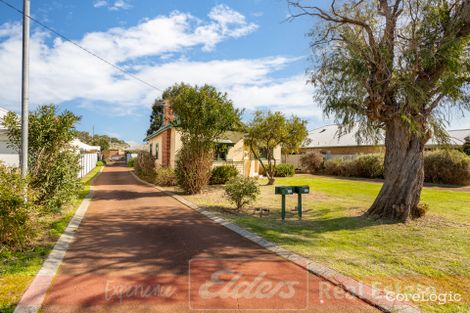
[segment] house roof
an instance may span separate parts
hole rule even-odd
[[[383,146],[384,142],[383,138],[379,138],[379,140],[375,141],[374,140],[365,138],[359,144],[356,137],[359,128],[356,125],[350,132],[340,131],[340,126],[336,124],[331,125],[327,125],[310,131],[308,137],[311,141],[302,147],[307,148],[323,148],[340,147],[363,146],[372,146],[376,145]],[[460,129],[458,130],[448,130],[451,145],[463,145],[467,136],[470,136],[470,129]],[[433,138],[425,145],[438,145],[438,142]]]
[[[150,135],[145,138],[144,140],[147,141],[157,136],[162,133],[168,129],[172,128],[172,124],[167,124],[156,131]]]

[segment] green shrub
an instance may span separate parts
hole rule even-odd
[[[30,171],[30,186],[37,194],[35,204],[39,205],[50,211],[58,211],[67,203],[76,197],[81,187],[78,175],[80,169],[79,162],[79,156],[69,145],[75,136],[75,125],[81,119],[67,110],[60,113],[58,107],[53,105],[45,105],[40,107],[29,115],[29,156],[28,163]],[[11,111],[3,119],[3,125],[7,130],[10,146],[19,151],[21,144],[21,133],[19,117]]]
[[[344,165],[344,160],[342,159],[337,158],[335,159],[329,159],[324,161],[322,173],[327,175],[336,176],[345,176],[344,174],[345,170]]]
[[[33,195],[27,188],[27,181],[23,179],[17,169],[6,167],[0,164],[0,242],[1,246],[6,246],[10,248],[17,249],[24,247],[27,242],[35,236],[35,227],[36,213],[32,204],[31,204],[34,199]],[[28,193],[29,202],[26,202],[23,193],[26,189]]]
[[[187,193],[192,194],[196,194],[201,192],[203,188],[207,186],[210,178],[212,162],[213,162],[213,154],[212,150],[205,147],[196,142],[186,141],[178,153],[175,172],[177,180],[177,184]]]
[[[294,176],[295,172],[295,169],[293,165],[291,164],[278,164],[275,168],[275,177],[289,177]]]
[[[235,166],[231,165],[222,165],[224,166],[219,166],[212,169],[211,174],[210,181],[209,183],[213,185],[222,184],[224,184],[232,178],[237,176],[239,173]]]
[[[433,183],[452,184],[470,184],[470,157],[461,151],[453,150],[436,150],[425,154],[424,165],[425,181]]]
[[[31,170],[30,186],[37,194],[35,203],[43,207],[46,211],[57,212],[61,210],[65,204],[69,203],[76,198],[79,192],[82,188],[78,175],[80,169],[79,160],[80,156],[71,150],[64,149],[55,153],[44,155],[35,162],[36,167]]]
[[[134,163],[134,169],[136,174],[142,179],[149,182],[154,183],[156,176],[156,171],[155,158],[147,151],[140,151]]]
[[[127,163],[128,167],[134,167],[135,162],[137,158],[130,158]]]
[[[316,151],[315,151],[307,153],[300,158],[300,161],[302,168],[306,170],[312,174],[319,172],[322,168],[323,167],[324,159],[323,155],[320,152]]]
[[[225,187],[225,192],[226,196],[231,203],[235,204],[237,211],[256,200],[257,197],[260,193],[260,189],[257,183],[254,179],[241,177],[235,177],[228,181]]]
[[[107,163],[103,160],[99,160],[101,161],[97,161],[96,166],[105,166],[106,164]]]
[[[177,182],[175,172],[172,168],[166,167],[158,167],[156,170],[155,184],[161,186],[175,186]]]
[[[368,154],[366,155],[361,155],[351,160],[345,161],[345,168],[346,176],[358,177],[371,178],[384,178],[384,159],[383,155],[379,154]]]

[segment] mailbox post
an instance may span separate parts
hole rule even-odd
[[[293,194],[293,188],[289,186],[276,186],[275,189],[275,194],[279,194],[282,196],[281,203],[281,217],[283,222],[285,221],[286,213],[285,196],[288,195]]]
[[[297,207],[299,219],[302,219],[302,194],[308,194],[309,192],[309,186],[295,186],[294,188],[294,192],[297,193],[298,199],[298,203]]]

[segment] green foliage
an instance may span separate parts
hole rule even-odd
[[[147,151],[140,151],[134,163],[134,169],[136,174],[142,179],[149,182],[154,183],[156,175],[156,171],[155,158]]]
[[[249,146],[255,158],[260,162],[262,170],[265,173],[269,180],[269,184],[273,184],[274,182],[276,161],[274,157],[274,149],[285,142],[289,134],[288,131],[288,124],[284,115],[280,112],[271,113],[271,112],[264,113],[257,111],[254,116],[253,120],[246,126],[246,136],[245,141]],[[261,154],[263,151],[266,153],[264,162]]]
[[[307,121],[303,120],[296,116],[292,116],[290,120],[287,121],[286,126],[288,135],[282,144],[282,153],[285,155],[293,153],[298,153],[300,150],[302,144],[309,142],[308,138]]]
[[[73,151],[69,145],[75,135],[74,126],[80,119],[68,110],[59,114],[55,105],[46,105],[40,107],[34,112],[30,114],[29,123],[29,152],[30,186],[37,192],[36,203],[48,210],[56,211],[61,209],[63,205],[73,199],[81,188],[78,177],[79,167],[79,156]],[[7,128],[8,134],[12,147],[19,151],[21,138],[20,123],[17,115],[11,112],[4,118],[3,125]]]
[[[383,178],[384,172],[384,162],[383,155],[377,154],[372,154],[368,155],[361,155],[352,159],[331,159],[324,162],[322,173],[329,175],[348,177],[378,178]]]
[[[257,183],[254,179],[242,177],[235,177],[228,181],[225,187],[225,194],[229,201],[235,205],[237,210],[239,210],[246,206],[255,201],[257,197],[260,193],[260,189]]]
[[[27,181],[22,178],[20,172],[15,168],[9,168],[0,164],[0,245],[15,249],[22,249],[35,235],[35,225],[34,223],[36,214],[34,206],[29,202],[25,201],[24,191],[26,191],[30,201],[34,200],[33,193],[27,188]]]
[[[83,131],[75,131],[75,137],[81,141],[87,144],[96,146],[100,146],[102,152],[111,148],[126,148],[130,146],[124,141],[115,137],[111,137],[106,135],[102,135],[96,134],[93,136],[88,133],[89,132]]]
[[[470,157],[464,153],[456,150],[437,150],[425,154],[424,164],[425,174],[425,180],[432,183],[455,184],[470,184]]]
[[[465,138],[465,143],[463,145],[463,152],[470,156],[470,136],[469,136]]]
[[[215,145],[215,141],[225,132],[236,129],[241,125],[240,116],[242,112],[234,108],[232,102],[228,99],[226,94],[217,91],[214,87],[207,85],[200,87],[196,86],[194,87],[184,84],[179,84],[169,88],[163,93],[163,98],[171,103],[171,107],[175,116],[175,120],[172,125],[179,127],[182,133],[182,139],[183,147],[178,153],[178,159],[176,165],[176,173],[178,184],[185,192],[192,193],[199,193],[208,184]]]
[[[98,161],[97,160],[96,166],[105,166],[106,165],[106,161],[102,160]]]
[[[275,170],[275,177],[290,177],[294,176],[295,172],[295,169],[293,165],[291,164],[277,164]]]
[[[134,167],[135,162],[137,158],[136,157],[134,158],[130,158],[127,163],[128,167]]]
[[[212,162],[213,162],[213,155],[212,151],[203,146],[191,141],[187,141],[179,151],[177,157],[175,173],[177,179],[177,183],[186,193],[193,194],[200,193],[208,184],[210,178]]]
[[[175,186],[177,182],[176,177],[175,171],[171,168],[167,167],[157,167],[156,171],[155,184],[161,186]]]
[[[152,107],[152,112],[150,118],[150,125],[148,130],[147,131],[147,136],[149,136],[158,130],[163,126],[164,119],[163,118],[163,108],[164,103],[162,99],[156,99],[153,104]]]
[[[242,111],[234,108],[232,101],[227,98],[227,94],[219,92],[216,88],[208,85],[194,87],[184,84],[179,84],[168,89],[164,94],[164,98],[169,100],[176,119],[173,124],[180,128],[184,137],[188,140],[197,141],[203,144],[212,146],[215,140],[223,134],[224,132],[237,129],[241,125],[240,118]]]
[[[232,165],[222,165],[224,166],[219,166],[212,169],[211,174],[210,180],[210,184],[215,185],[220,184],[224,184],[232,178],[237,176],[239,174],[237,168]]]
[[[318,151],[314,151],[305,154],[301,156],[300,161],[302,168],[306,170],[312,174],[319,172],[322,168],[323,167],[324,159],[323,155],[319,152]]]

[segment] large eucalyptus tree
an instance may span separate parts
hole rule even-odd
[[[452,107],[469,110],[468,89],[470,79],[469,66],[470,0],[367,0],[333,1],[327,7],[316,6],[317,1],[289,1],[292,17],[307,16],[313,17],[318,23],[311,33],[314,65],[312,72],[312,82],[316,87],[319,99],[327,115],[332,115],[347,128],[359,123],[361,137],[368,136],[384,131],[386,145],[385,166],[385,181],[379,195],[368,211],[368,215],[402,221],[420,216],[418,206],[424,178],[423,163],[424,144],[433,136],[446,139],[444,111]]]

